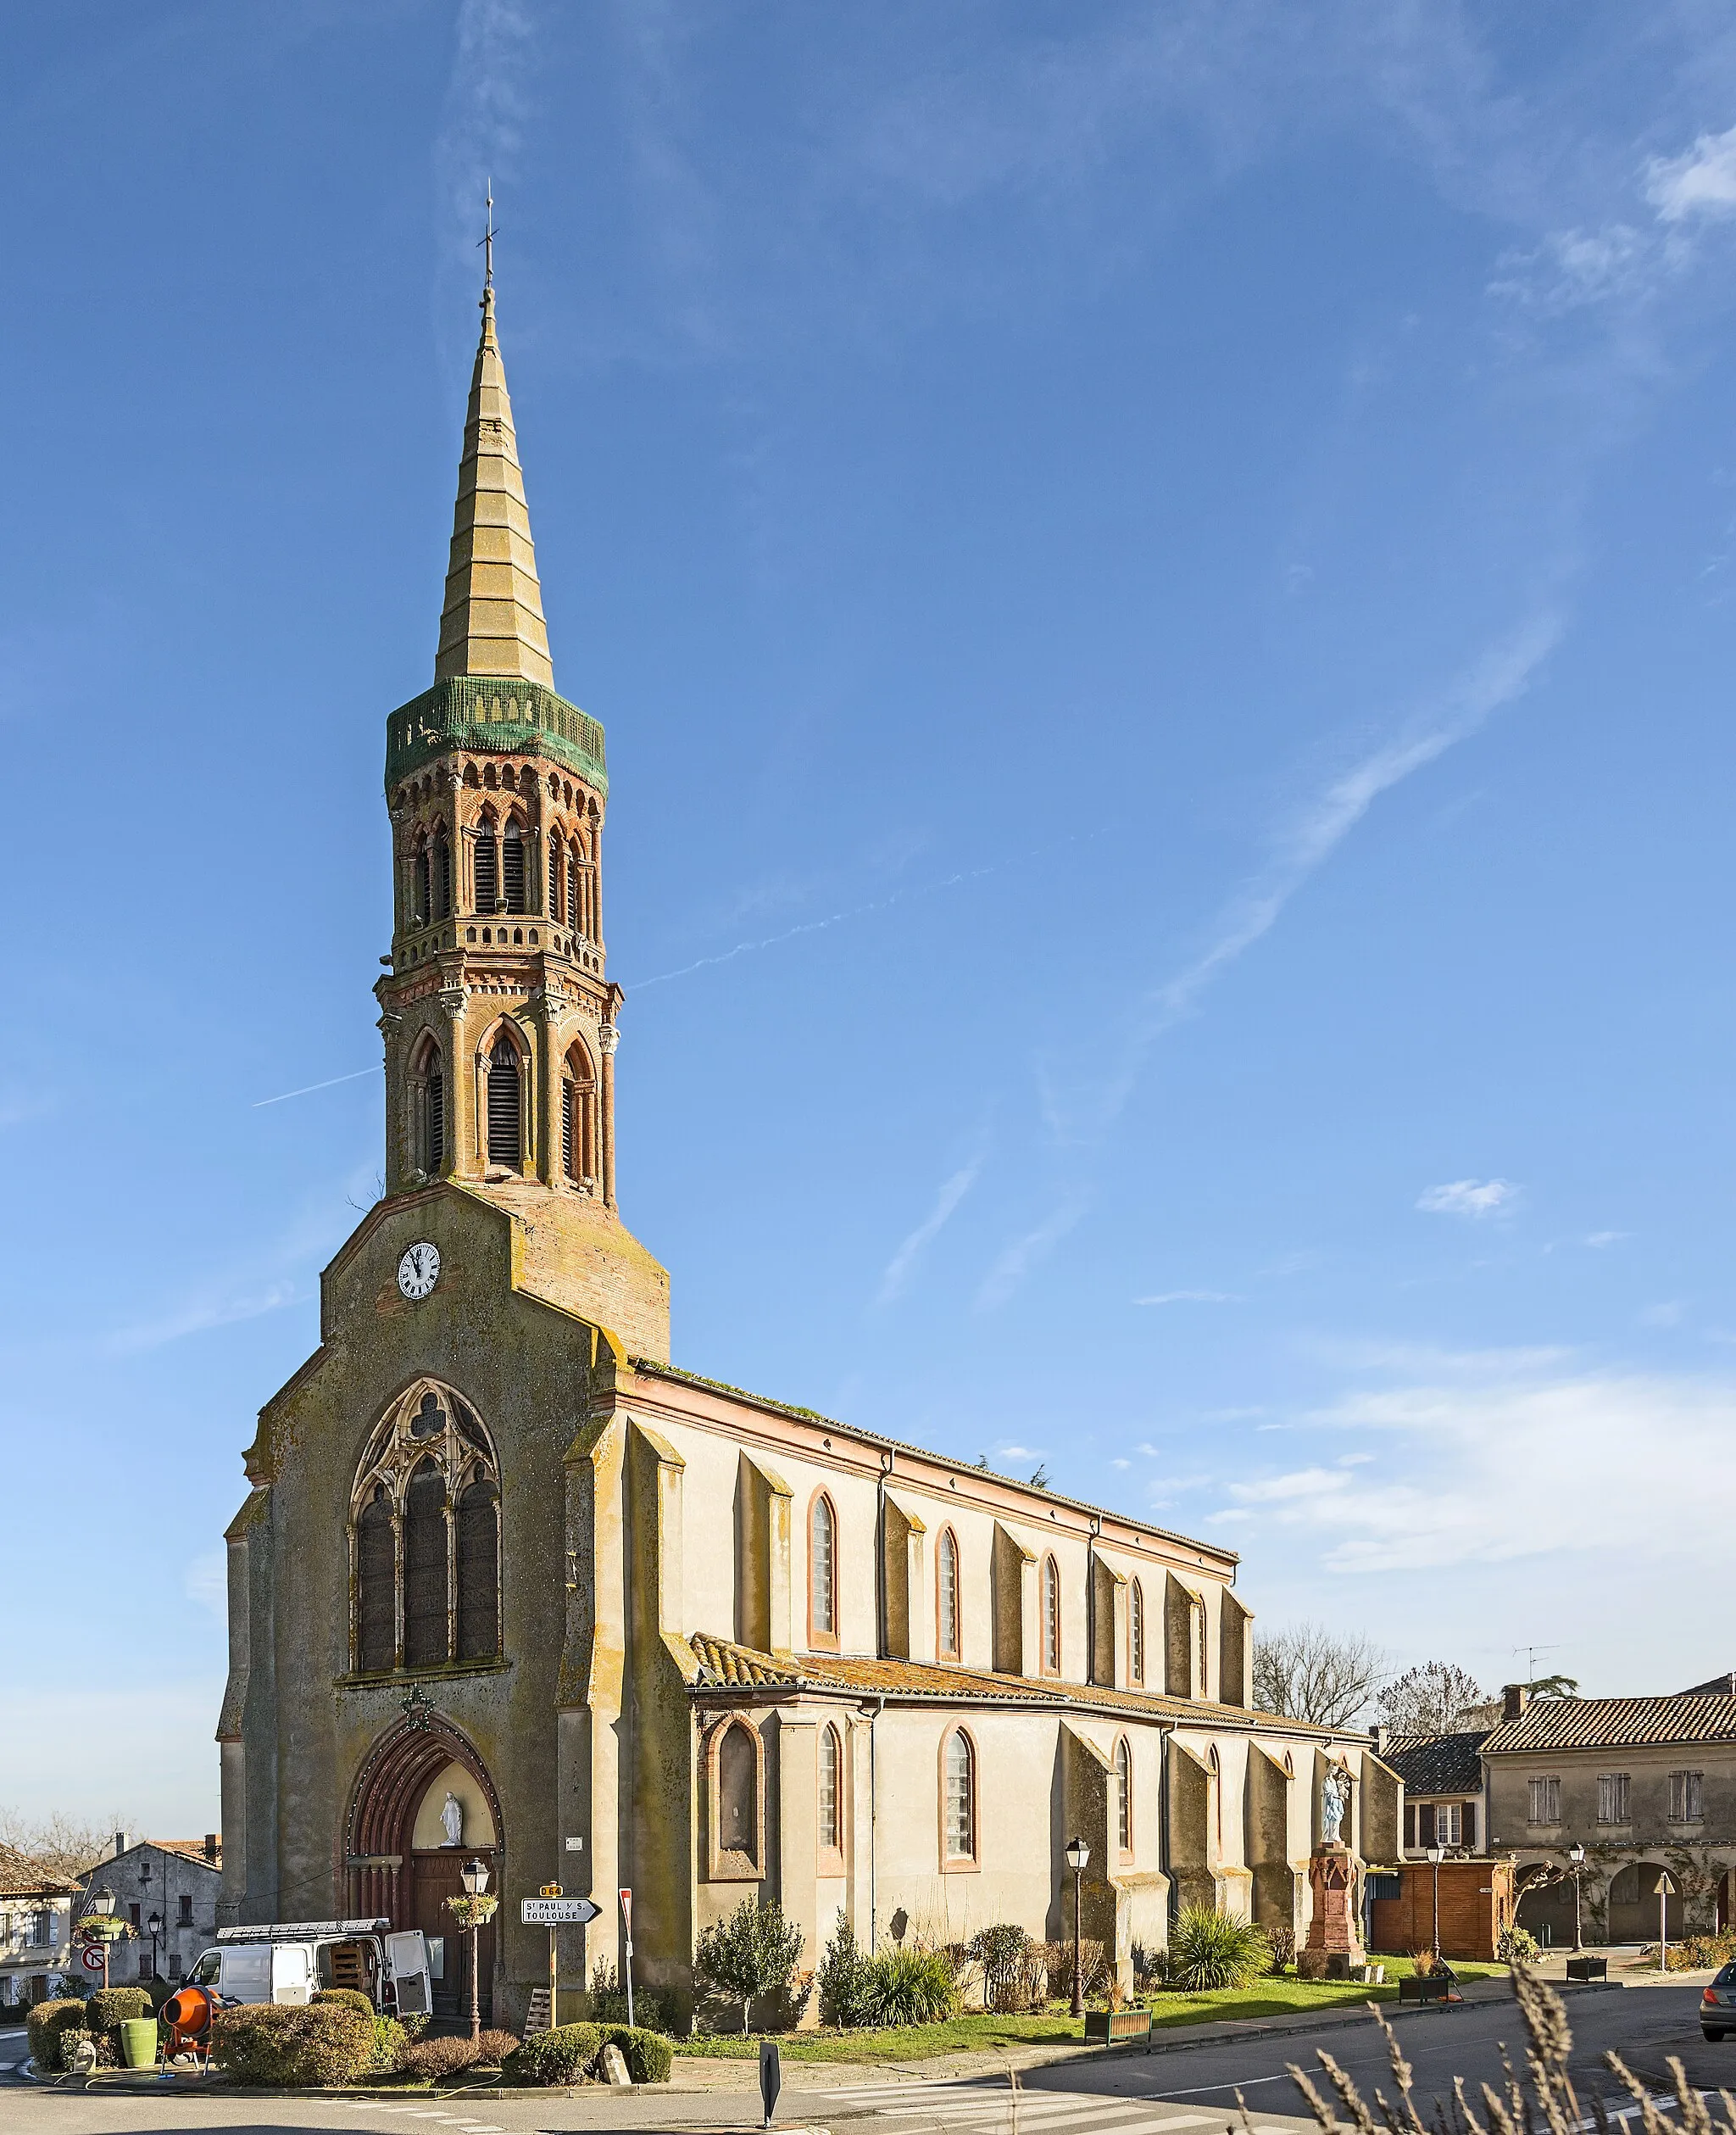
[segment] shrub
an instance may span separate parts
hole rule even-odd
[[[615,1967],[599,1957],[593,1968],[589,1990],[583,1998],[584,2020],[603,2025],[627,2023],[629,2016],[628,1997]],[[674,2026],[673,2008],[666,1997],[653,1989],[637,1988],[632,1998],[632,2017],[644,2027],[672,2033]]]
[[[982,1930],[968,1946],[970,1954],[982,1966],[985,2004],[992,2011],[1010,2012],[1029,2008],[1028,1959],[1034,1945],[1027,1930],[1014,1923],[999,1923]]]
[[[121,2021],[140,2020],[153,2015],[149,1991],[140,1986],[125,1986],[98,1989],[86,2004],[84,2021],[89,2029],[112,2033]]]
[[[622,2051],[630,2076],[635,2083],[659,2083],[669,2081],[673,2059],[673,2046],[669,2039],[643,2027],[608,2026],[603,2034],[603,2043],[614,2043]]]
[[[1186,1992],[1200,1992],[1245,1986],[1271,1969],[1271,1948],[1265,1932],[1253,1924],[1203,1907],[1187,1907],[1182,1910],[1170,1935],[1170,1984]]]
[[[276,2087],[322,2087],[350,2082],[373,2071],[376,2042],[374,2024],[350,2008],[314,2002],[302,2007],[252,2005],[214,2011],[211,2023],[212,2059],[237,2081]]]
[[[502,2063],[502,2076],[508,2085],[542,2086],[565,2085],[576,2081],[594,2058],[604,2039],[600,2027],[590,2022],[564,2025],[524,2040]]]
[[[401,2065],[406,2073],[437,2080],[459,2072],[476,2063],[480,2057],[477,2045],[467,2037],[444,2037],[425,2039],[407,2047]]]
[[[751,2002],[787,1987],[804,1941],[800,1928],[787,1920],[776,1901],[762,1906],[748,1898],[726,1920],[705,1929],[698,1938],[693,1967],[700,1983],[741,2004],[743,2035],[748,2031]]]
[[[1503,1961],[1509,1963],[1519,1962],[1529,1965],[1536,1962],[1541,1953],[1535,1937],[1522,1926],[1514,1924],[1503,1930],[1496,1943],[1496,1956]]]
[[[1045,1975],[1046,1996],[1070,1998],[1073,1991],[1074,1945],[1070,1939],[1042,1946]],[[1107,1954],[1103,1942],[1082,1937],[1078,1948],[1082,1997],[1088,1998],[1099,1991],[1107,1968]]]
[[[477,2043],[478,2048],[477,2064],[483,2066],[498,2066],[520,2043],[515,2035],[504,2029],[488,2028],[481,2031]]]
[[[370,2011],[368,2019],[372,2026],[374,2039],[373,2073],[390,2073],[402,2067],[412,2041],[403,2023],[394,2018]]]
[[[40,2003],[30,2010],[25,2021],[31,2056],[38,2068],[45,2072],[58,2071],[63,2065],[61,2055],[63,2034],[86,2029],[85,2002],[81,1998],[68,1998]]]
[[[376,2014],[375,2004],[364,1993],[354,1988],[337,1987],[320,1990],[313,1997],[314,2004],[348,2007],[371,2019]]]
[[[832,1937],[823,1954],[817,1976],[821,2023],[837,2027],[852,2027],[864,2021],[861,2012],[865,1961],[855,1942],[852,1927],[841,1910]]]
[[[1296,1941],[1294,1928],[1287,1924],[1268,1927],[1266,1932],[1271,1952],[1271,1972],[1280,1975],[1295,1961]]]
[[[431,2015],[428,2012],[406,2012],[399,2015],[395,2020],[409,2041],[414,2042],[420,2039],[427,2032],[431,2021]]]
[[[953,1970],[943,1952],[897,1947],[865,1960],[861,2004],[863,2022],[881,2027],[945,2021],[958,2014],[959,1993]]]

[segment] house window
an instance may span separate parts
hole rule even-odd
[[[1629,1805],[1629,1775],[1624,1772],[1598,1775],[1597,1820],[1600,1824],[1626,1825],[1630,1820]]]
[[[499,1653],[499,1564],[498,1470],[488,1435],[468,1405],[448,1390],[422,1381],[400,1399],[376,1427],[359,1468],[352,1503],[353,1586],[353,1666],[364,1672],[445,1665],[450,1659],[491,1660]],[[182,1899],[182,1925],[191,1925],[191,1898]]]
[[[949,1527],[941,1535],[938,1556],[938,1647],[941,1658],[957,1659],[960,1652],[959,1552],[956,1537]]]
[[[193,1925],[192,1898],[190,1893],[181,1893],[179,1899],[179,1915],[177,1925],[181,1926],[190,1927]]]
[[[1668,1775],[1669,1798],[1668,1820],[1678,1823],[1701,1821],[1703,1813],[1703,1774],[1698,1771],[1675,1771]]]
[[[1534,1825],[1555,1825],[1560,1822],[1560,1777],[1554,1775],[1532,1778],[1529,1781],[1528,1822]]]
[[[1130,1677],[1133,1685],[1143,1685],[1145,1679],[1145,1617],[1144,1599],[1142,1583],[1136,1578],[1132,1583],[1130,1604]]]
[[[837,1728],[829,1724],[821,1730],[819,1766],[819,1844],[821,1850],[829,1853],[841,1852],[842,1744]]]
[[[1114,1759],[1116,1794],[1116,1820],[1118,1849],[1122,1857],[1131,1856],[1132,1851],[1132,1765],[1130,1743],[1123,1736],[1116,1743]]]
[[[976,1855],[976,1831],[975,1794],[975,1756],[972,1743],[962,1730],[954,1730],[945,1739],[943,1765],[943,1827],[945,1859],[950,1862],[974,1861]]]
[[[171,1982],[181,1981],[183,1975],[183,1958],[177,1953],[170,1952],[168,1959],[168,1977]]]
[[[53,1946],[56,1941],[54,1913],[48,1909],[30,1915],[26,1935],[26,1942],[34,1947],[44,1948]]]
[[[837,1632],[836,1537],[836,1514],[829,1497],[823,1492],[815,1497],[810,1517],[810,1625],[814,1640],[836,1643]]]
[[[1059,1674],[1060,1668],[1060,1594],[1058,1567],[1053,1555],[1043,1560],[1042,1577],[1043,1636],[1043,1667],[1048,1673]]]

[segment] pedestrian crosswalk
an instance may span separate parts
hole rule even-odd
[[[960,2131],[958,2135],[1185,2135],[1185,2131],[1221,2127],[1224,2114],[1176,2106],[1155,2099],[1029,2088],[978,2079],[832,2086],[810,2093],[807,2101],[820,2117],[829,2105],[881,2119]],[[1295,2122],[1254,2121],[1254,2135],[1294,2135]]]

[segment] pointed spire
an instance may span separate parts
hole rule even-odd
[[[518,460],[510,404],[495,327],[491,256],[490,273],[481,301],[482,324],[470,397],[435,678],[466,675],[514,677],[553,687],[553,674],[522,476]]]

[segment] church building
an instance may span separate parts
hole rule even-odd
[[[484,293],[433,683],[387,717],[385,790],[392,832],[392,951],[377,985],[387,1092],[385,1190],[322,1274],[320,1347],[264,1408],[245,1461],[250,1493],[228,1531],[231,1670],[220,1720],[224,1923],[380,1915],[444,1942],[436,2002],[453,2011],[466,1987],[445,1900],[476,1856],[504,1903],[481,1940],[482,1993],[497,2021],[519,2021],[548,1968],[546,1930],[520,1925],[520,1900],[553,1882],[602,1908],[588,1930],[562,1930],[562,1983],[626,1959],[620,1892],[632,1890],[635,1980],[689,2010],[695,1938],[747,1898],[776,1903],[801,1926],[811,1968],[842,1913],[862,1944],[958,1943],[1001,1920],[1052,1941],[1071,1932],[1071,1839],[1088,1842],[1082,1919],[1127,1975],[1135,1947],[1160,1948],[1180,1905],[1203,1903],[1307,1937],[1321,1840],[1344,1839],[1342,1879],[1400,1858],[1401,1787],[1364,1734],[1325,1731],[1251,1709],[1251,1621],[1231,1552],[679,1369],[670,1361],[669,1277],[617,1208],[615,1091],[622,990],[606,974],[602,860],[609,785],[603,727],[556,691],[490,281]]]

